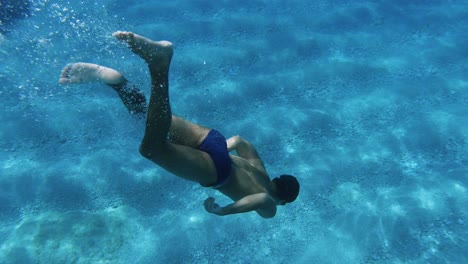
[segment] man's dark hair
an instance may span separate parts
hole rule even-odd
[[[283,200],[288,203],[290,203],[294,201],[297,197],[299,193],[300,186],[299,183],[295,177],[290,175],[281,175],[278,179],[278,177],[273,179],[274,184],[275,183],[279,199]]]

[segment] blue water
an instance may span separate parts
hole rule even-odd
[[[468,263],[468,214],[468,1],[347,1],[269,0],[221,1],[33,0],[28,16],[10,21],[0,40],[0,263]],[[169,39],[175,44],[175,54],[171,68],[170,87],[173,112],[192,121],[218,129],[227,136],[239,134],[255,144],[272,178],[284,173],[297,175],[302,187],[298,201],[280,208],[275,219],[263,219],[253,213],[221,217],[205,213],[202,201],[212,195],[223,205],[231,202],[213,190],[179,179],[139,156],[138,149],[144,125],[130,117],[115,93],[107,87],[95,83],[63,87],[57,82],[63,66],[70,62],[85,61],[116,68],[149,95],[149,75],[143,61],[110,36],[115,30],[130,30],[154,39]]]

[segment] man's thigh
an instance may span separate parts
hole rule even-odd
[[[163,168],[177,176],[193,181],[197,182],[203,185],[211,185],[217,181],[217,172],[213,161],[207,153],[191,147],[171,143],[167,143],[163,151],[151,160]]]
[[[208,134],[210,129],[191,122],[181,118],[173,115],[172,117],[172,121],[170,130],[169,137],[170,142],[175,144],[182,145],[194,148],[198,147]]]

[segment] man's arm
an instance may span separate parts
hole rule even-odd
[[[266,218],[271,218],[275,216],[276,212],[276,203],[272,197],[265,193],[258,193],[256,194],[248,195],[234,203],[228,205],[224,207],[220,207],[219,205],[215,203],[215,199],[211,197],[205,200],[204,204],[205,208],[208,212],[222,216],[232,214],[243,213],[252,211],[256,211],[261,217]]]
[[[226,141],[227,145],[228,151],[231,151],[236,150],[239,157],[246,159],[246,160],[254,166],[265,171],[266,173],[264,165],[258,153],[253,145],[249,142],[243,138],[238,135],[230,138]]]

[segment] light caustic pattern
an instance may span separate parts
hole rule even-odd
[[[466,161],[468,146],[466,55],[466,7],[454,3],[434,4],[399,1],[386,3],[307,1],[198,1],[67,1],[32,1],[30,17],[15,22],[14,29],[0,38],[0,95],[2,102],[0,117],[0,223],[0,263],[5,259],[18,263],[39,262],[58,255],[57,262],[153,263],[156,258],[160,263],[450,263],[466,261],[467,229],[465,208],[468,202]],[[216,218],[205,213],[202,204],[206,197],[213,196],[222,203],[230,202],[217,193],[178,179],[140,157],[137,150],[144,126],[131,118],[113,91],[97,83],[63,87],[57,84],[60,71],[67,63],[79,61],[98,63],[119,70],[145,93],[149,93],[149,77],[143,61],[110,36],[115,30],[130,30],[154,38],[170,39],[174,44],[175,54],[171,68],[171,100],[174,112],[193,121],[219,129],[227,136],[239,134],[255,144],[272,177],[285,173],[297,175],[302,187],[298,202],[279,208],[277,217],[266,222],[253,214]]]

